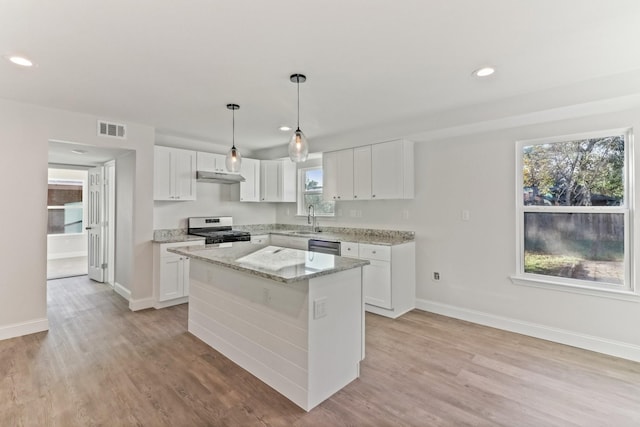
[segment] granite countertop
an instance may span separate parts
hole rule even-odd
[[[314,233],[298,230],[271,230],[269,234],[281,235],[311,239],[327,240],[332,241],[349,242],[382,245],[396,245],[410,242],[415,240],[414,236],[411,236],[407,233],[399,233],[391,232],[387,233],[381,232],[375,233],[362,233],[323,231]]]
[[[195,246],[167,249],[171,252],[225,267],[284,283],[291,283],[368,265],[370,261],[358,259],[341,257],[332,255],[270,245],[259,245],[248,242],[235,242],[217,245]]]
[[[171,235],[154,237],[152,243],[176,243],[180,242],[199,241],[203,241],[206,239],[203,237],[190,235],[186,234],[180,235]]]

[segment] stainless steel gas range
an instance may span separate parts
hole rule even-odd
[[[204,237],[206,244],[214,244],[227,242],[250,241],[251,236],[249,232],[232,229],[233,222],[232,217],[190,217],[188,220],[188,234],[197,236]]]

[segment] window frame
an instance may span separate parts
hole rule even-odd
[[[321,164],[317,166],[313,166],[298,168],[298,172],[297,211],[297,216],[308,216],[307,208],[304,202],[304,196],[307,194],[323,194],[323,191],[305,191],[305,179],[307,171],[315,170],[319,170],[323,171],[323,190],[324,188],[324,172]],[[321,213],[314,213],[316,217],[331,218],[335,218],[335,201],[334,204],[334,210],[333,214]]]
[[[640,288],[635,285],[635,276],[633,252],[634,175],[633,166],[634,153],[633,128],[619,128],[607,130],[516,141],[516,180],[515,202],[516,224],[516,274],[510,277],[514,284],[529,286],[622,299],[638,299]],[[526,212],[571,213],[618,213],[624,215],[624,277],[622,285],[612,283],[591,281],[531,273],[525,273],[524,268],[525,243],[524,234],[524,218]],[[624,189],[623,204],[619,206],[557,206],[525,205],[523,195],[524,182],[523,171],[523,150],[525,146],[557,143],[611,136],[613,135],[624,135],[624,154],[623,179]]]

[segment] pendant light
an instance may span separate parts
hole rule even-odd
[[[290,140],[288,147],[289,157],[294,162],[303,162],[307,160],[309,152],[309,145],[306,137],[300,129],[299,123],[300,113],[300,107],[299,84],[306,82],[306,76],[302,74],[292,74],[290,77],[290,81],[297,84],[297,111],[298,115],[297,124],[297,128]]]
[[[232,136],[232,148],[228,152],[226,156],[225,163],[227,171],[236,173],[240,172],[242,158],[239,151],[235,146],[235,110],[238,110],[240,107],[236,104],[227,104],[228,109],[232,110],[232,127],[233,131]]]

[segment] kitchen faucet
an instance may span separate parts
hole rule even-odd
[[[308,207],[308,215],[307,222],[310,226],[312,223],[312,232],[317,232],[317,224],[314,205],[310,204]]]

